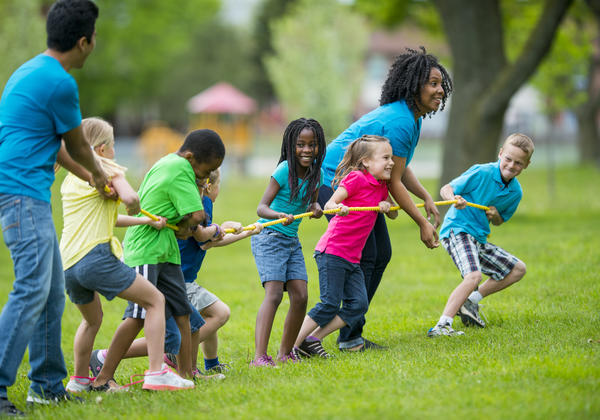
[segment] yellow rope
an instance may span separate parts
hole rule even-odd
[[[159,221],[160,219],[156,216],[150,213],[143,209],[141,209],[140,212],[151,219],[155,221]],[[177,231],[179,230],[177,226],[167,223],[166,226],[167,227],[175,231]]]
[[[350,207],[349,211],[378,211],[381,209],[377,206],[373,207]],[[285,222],[288,218],[281,218],[262,224],[264,228],[266,227]],[[437,205],[448,205],[455,204],[458,200],[448,200],[446,201],[440,201],[433,203]],[[294,220],[306,217],[312,216],[313,212],[308,212],[294,215]],[[489,207],[467,202],[466,205],[472,207],[484,210],[489,210]],[[323,210],[323,214],[332,214],[337,213],[341,210],[337,207],[336,209]],[[254,225],[250,225],[243,228],[243,231],[250,231],[255,229]],[[400,206],[394,206],[390,208],[391,211],[400,210]],[[225,229],[224,233],[232,233],[236,231],[233,229]],[[424,203],[420,203],[415,206],[419,208],[424,207]]]

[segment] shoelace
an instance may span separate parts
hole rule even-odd
[[[321,341],[314,341],[307,346],[311,351],[315,351],[319,356],[324,357],[329,357],[329,354],[323,349]]]

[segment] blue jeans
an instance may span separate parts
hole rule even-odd
[[[360,265],[363,272],[368,301],[370,303],[381,281],[384,272],[391,258],[392,250],[384,214],[379,214],[373,229],[370,234],[364,247],[362,253]],[[366,322],[364,315],[358,323],[352,328],[347,326],[341,329],[339,334],[338,341],[340,348],[351,348],[364,343],[362,336],[363,327]],[[323,208],[325,204],[333,194],[333,190],[329,187],[324,185],[319,189],[318,201]],[[326,215],[327,219],[331,221],[332,215]]]
[[[308,316],[312,319],[321,327],[325,327],[337,314],[348,326],[353,327],[364,315],[368,308],[368,301],[362,271],[359,264],[352,263],[341,257],[316,251],[315,256],[319,272],[320,301],[308,312]]]
[[[166,330],[164,346],[166,353],[178,354],[181,343],[181,337],[179,329],[175,320],[173,317],[169,317],[166,321]],[[192,305],[190,304],[191,311],[190,316],[190,321],[191,333],[195,333],[197,331],[206,323],[197,309]]]
[[[12,291],[9,295],[0,315],[0,397],[7,397],[7,388],[15,383],[17,370],[29,345],[29,359],[31,368],[28,376],[31,382],[30,390],[40,395],[53,396],[64,394],[65,390],[62,381],[67,376],[67,372],[61,348],[61,323],[65,302],[64,280],[61,257],[49,203],[25,196],[0,194],[0,221],[2,226],[4,240],[10,252],[14,267],[15,277]]]

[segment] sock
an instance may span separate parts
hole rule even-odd
[[[320,341],[319,339],[311,335],[307,336],[305,340],[310,342],[315,341]]]
[[[453,319],[453,317],[445,316],[447,315],[442,315],[439,320],[438,323],[438,325],[444,325],[449,324],[451,328],[452,327]]]
[[[97,354],[97,357],[100,363],[104,363],[107,353],[107,349],[102,349],[104,350],[100,350]]]
[[[483,299],[483,297],[480,292],[476,290],[477,291],[472,292],[468,299],[477,304]]]
[[[217,356],[216,358],[212,359],[204,359],[205,370],[207,371],[212,368],[219,365],[219,360]]]

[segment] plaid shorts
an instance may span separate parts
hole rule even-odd
[[[479,242],[471,235],[465,232],[461,232],[455,235],[452,230],[448,238],[442,238],[442,244],[452,259],[459,270],[463,278],[468,274],[472,272],[479,271],[493,279],[499,281],[506,277],[519,261],[517,258],[503,249],[489,242],[483,244]]]

